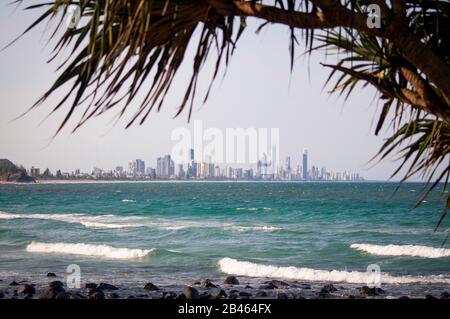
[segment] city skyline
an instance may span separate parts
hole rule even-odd
[[[57,170],[54,175],[48,167],[45,171],[33,166],[27,170],[32,177],[44,179],[117,179],[148,179],[152,180],[161,179],[196,180],[220,179],[231,180],[296,181],[363,181],[364,179],[358,172],[330,170],[324,166],[310,165],[308,150],[304,149],[301,155],[301,165],[291,166],[291,156],[287,156],[283,165],[280,160],[273,156],[268,157],[266,153],[256,164],[246,168],[237,165],[219,164],[212,161],[196,160],[194,149],[189,149],[189,163],[176,163],[169,154],[157,158],[154,166],[146,165],[146,161],[141,159],[130,160],[126,166],[118,165],[111,169],[93,167],[89,172],[85,172],[78,168],[69,172]],[[272,152],[276,152],[273,148]]]

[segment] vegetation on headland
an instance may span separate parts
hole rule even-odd
[[[6,182],[29,183],[34,183],[35,181],[33,178],[29,176],[24,168],[18,167],[10,161],[6,159],[0,159],[0,182]]]
[[[222,65],[227,65],[246,26],[246,19],[251,16],[263,22],[261,28],[274,24],[282,24],[291,30],[290,47],[291,69],[294,65],[295,48],[299,45],[298,34],[302,35],[309,52],[321,50],[338,53],[336,64],[323,64],[331,70],[330,78],[338,78],[332,91],[349,97],[356,86],[372,86],[377,90],[382,104],[375,134],[384,126],[389,113],[395,117],[391,123],[393,134],[382,147],[377,158],[382,159],[399,151],[400,164],[393,176],[406,170],[403,181],[419,174],[428,182],[421,201],[439,182],[444,181],[446,190],[450,169],[449,161],[450,143],[450,2],[441,0],[275,0],[270,4],[266,1],[224,0],[83,0],[77,1],[60,0],[47,2],[32,3],[29,8],[45,8],[45,12],[28,30],[46,20],[59,17],[58,12],[65,13],[56,28],[68,28],[64,22],[69,4],[78,4],[81,9],[81,21],[76,27],[67,29],[57,42],[53,59],[62,54],[65,48],[73,49],[61,67],[61,74],[53,85],[34,106],[34,108],[68,83],[72,86],[51,112],[67,107],[67,114],[57,131],[62,130],[80,108],[81,115],[75,130],[92,118],[112,109],[119,109],[119,117],[123,116],[133,105],[137,105],[127,127],[135,123],[142,124],[153,110],[160,110],[176,74],[183,62],[189,44],[198,40],[194,59],[192,76],[178,110],[177,116],[187,108],[190,119],[194,103],[198,78],[205,60],[215,54],[216,66],[213,81]],[[367,9],[374,4],[379,8],[379,25],[375,26],[368,23]],[[139,90],[147,90],[144,100],[135,101]],[[438,224],[443,220],[450,205],[450,196]],[[200,29],[200,37],[193,36],[196,29]],[[144,86],[148,78],[151,83],[150,89]]]

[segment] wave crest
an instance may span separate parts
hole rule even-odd
[[[318,270],[309,268],[287,267],[281,267],[270,265],[262,265],[250,262],[236,260],[231,258],[225,257],[218,262],[219,269],[224,273],[250,277],[256,277],[277,278],[293,280],[318,281],[323,282],[340,282],[366,284],[373,281],[373,273],[368,272],[329,270]],[[450,279],[442,276],[393,276],[383,273],[380,278],[382,284],[398,284],[421,283],[443,283],[450,284]]]
[[[154,248],[145,250],[141,249],[117,248],[106,245],[98,245],[78,243],[73,244],[69,243],[45,243],[33,242],[26,247],[26,251],[30,252],[53,253],[69,254],[87,256],[108,258],[111,259],[130,259],[143,258],[155,250]]]
[[[450,249],[438,248],[430,247],[426,246],[412,245],[384,245],[362,244],[352,244],[350,247],[354,249],[366,252],[374,255],[387,256],[407,256],[427,258],[439,258],[450,257]]]

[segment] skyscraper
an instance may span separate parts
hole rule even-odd
[[[304,180],[308,180],[308,153],[307,149],[304,149],[303,154],[303,178]]]

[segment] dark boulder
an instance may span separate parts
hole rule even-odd
[[[263,290],[275,289],[277,288],[273,283],[269,282],[269,283],[259,286],[258,289],[265,289]]]
[[[36,293],[34,286],[29,284],[23,284],[19,286],[17,292],[23,295],[32,295]]]
[[[49,287],[64,287],[64,283],[60,281],[53,281],[49,283]]]
[[[277,299],[289,299],[289,298],[287,294],[283,292],[279,292],[277,295]]]
[[[337,291],[337,287],[336,289],[332,284],[328,284],[326,285],[321,289],[321,293],[328,293],[335,292]]]
[[[118,287],[115,286],[111,284],[101,282],[98,286],[97,288],[103,290],[118,290]]]
[[[56,277],[56,274],[52,272],[49,272],[49,274],[48,272],[46,276],[49,277]]]
[[[437,298],[430,294],[426,294],[428,295],[425,295],[425,299],[437,299]]]
[[[275,288],[282,289],[280,288],[285,288],[291,286],[288,283],[280,280],[273,280],[265,282],[266,285],[271,285]]]
[[[184,288],[183,293],[185,295],[186,299],[199,299],[199,294],[197,289],[189,286]]]
[[[53,285],[55,286],[50,286],[44,290],[39,294],[39,299],[57,299],[57,295],[60,299],[63,293],[64,294],[65,294],[65,290],[63,286],[59,285]]]
[[[0,299],[4,298],[5,296],[4,292],[1,290],[0,291]]]
[[[20,284],[15,281],[13,281],[8,285],[13,286],[19,286]]]
[[[200,295],[200,299],[203,300],[211,299],[212,295],[210,293],[206,292],[205,292]]]
[[[226,294],[225,290],[221,289],[219,290],[215,293],[213,294],[213,298],[218,299],[222,298],[226,298],[227,296],[227,292]]]
[[[204,288],[216,288],[218,287],[209,280],[210,279],[206,279],[201,282],[201,287]]]
[[[264,291],[258,291],[255,295],[256,298],[260,298],[267,297],[267,293]]]
[[[373,287],[371,288],[367,286],[362,286],[364,287],[357,288],[357,294],[359,297],[378,296],[384,293],[384,290],[380,288],[376,287]]]
[[[154,291],[159,290],[159,288],[157,286],[150,282],[149,282],[145,284],[144,287],[145,290]]]
[[[108,293],[106,297],[108,298],[106,299],[119,299],[120,297],[117,293],[111,292],[109,293]]]
[[[251,297],[252,295],[251,293],[243,291],[241,291],[240,293],[239,291],[239,296],[242,297]]]
[[[98,287],[99,286],[95,283],[87,283],[83,285],[83,288],[88,289],[94,289]]]
[[[441,299],[450,299],[450,293],[446,292],[442,292],[444,293],[441,293],[440,298]]]
[[[176,295],[178,294],[172,291],[168,291],[170,292],[163,292],[163,299],[176,299],[178,295]]]
[[[88,298],[91,299],[105,299],[105,296],[102,290],[96,289],[92,289],[88,291]]]
[[[228,275],[224,281],[224,284],[233,285],[239,285],[239,281],[236,276],[232,275]]]

